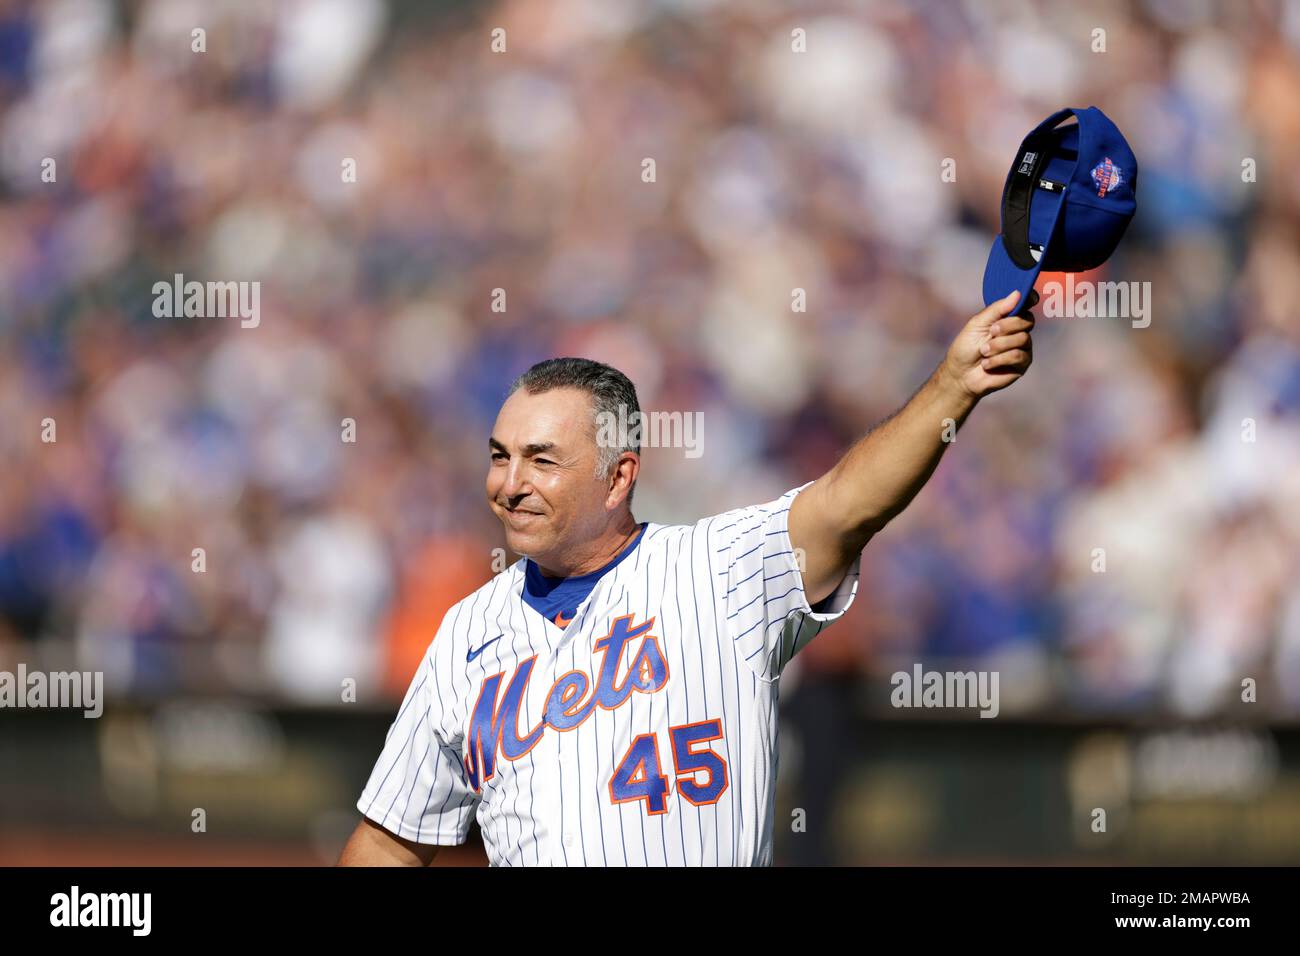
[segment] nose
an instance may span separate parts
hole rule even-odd
[[[531,492],[526,469],[526,463],[520,456],[513,456],[506,466],[504,482],[501,489],[501,493],[512,507],[516,505]]]

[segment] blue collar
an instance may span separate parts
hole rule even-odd
[[[557,614],[569,619],[576,613],[576,609],[591,592],[599,580],[632,554],[644,536],[648,523],[642,521],[637,533],[618,555],[601,568],[585,574],[559,578],[547,576],[531,558],[526,559],[525,580],[523,597],[527,603],[549,620],[555,621]]]

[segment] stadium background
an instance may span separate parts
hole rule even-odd
[[[982,403],[915,504],[868,547],[855,608],[800,656],[784,683],[778,862],[1300,862],[1300,76],[1300,4],[1292,2],[641,3],[630,0],[433,4],[352,0],[284,2],[0,2],[0,667],[103,670],[107,712],[0,711],[0,863],[314,863],[331,861],[357,817],[353,805],[403,689],[444,608],[490,577],[503,536],[481,498],[487,434],[506,384],[536,359],[570,353],[614,363],[637,383],[643,409],[702,413],[703,455],[648,448],[634,510],[641,520],[684,521],[770,498],[825,471],[848,444],[910,397],[974,309],[1007,166],[1021,135],[1060,105],[1100,105],[1126,133],[1141,163],[1138,215],[1118,255],[1095,277],[1150,282],[1153,320],[1039,318],[1034,367],[1024,381]],[[921,661],[927,669],[995,669],[1001,674],[1001,716],[892,709],[889,674]],[[261,320],[155,318],[152,284],[185,279],[261,282]],[[1109,808],[1106,834],[1088,828],[1095,806]],[[340,674],[357,680],[357,702],[341,701]],[[342,419],[356,420],[356,443],[340,441]],[[482,861],[473,845],[442,862]]]

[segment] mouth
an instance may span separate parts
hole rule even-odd
[[[515,509],[504,509],[507,521],[514,527],[521,527],[529,525],[544,517],[539,513]]]

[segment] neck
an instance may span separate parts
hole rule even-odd
[[[554,578],[563,578],[583,575],[599,570],[615,558],[632,541],[639,529],[639,525],[628,511],[623,516],[611,525],[598,537],[573,553],[568,562],[558,557],[547,556],[544,562],[536,557],[532,558],[544,575]]]

